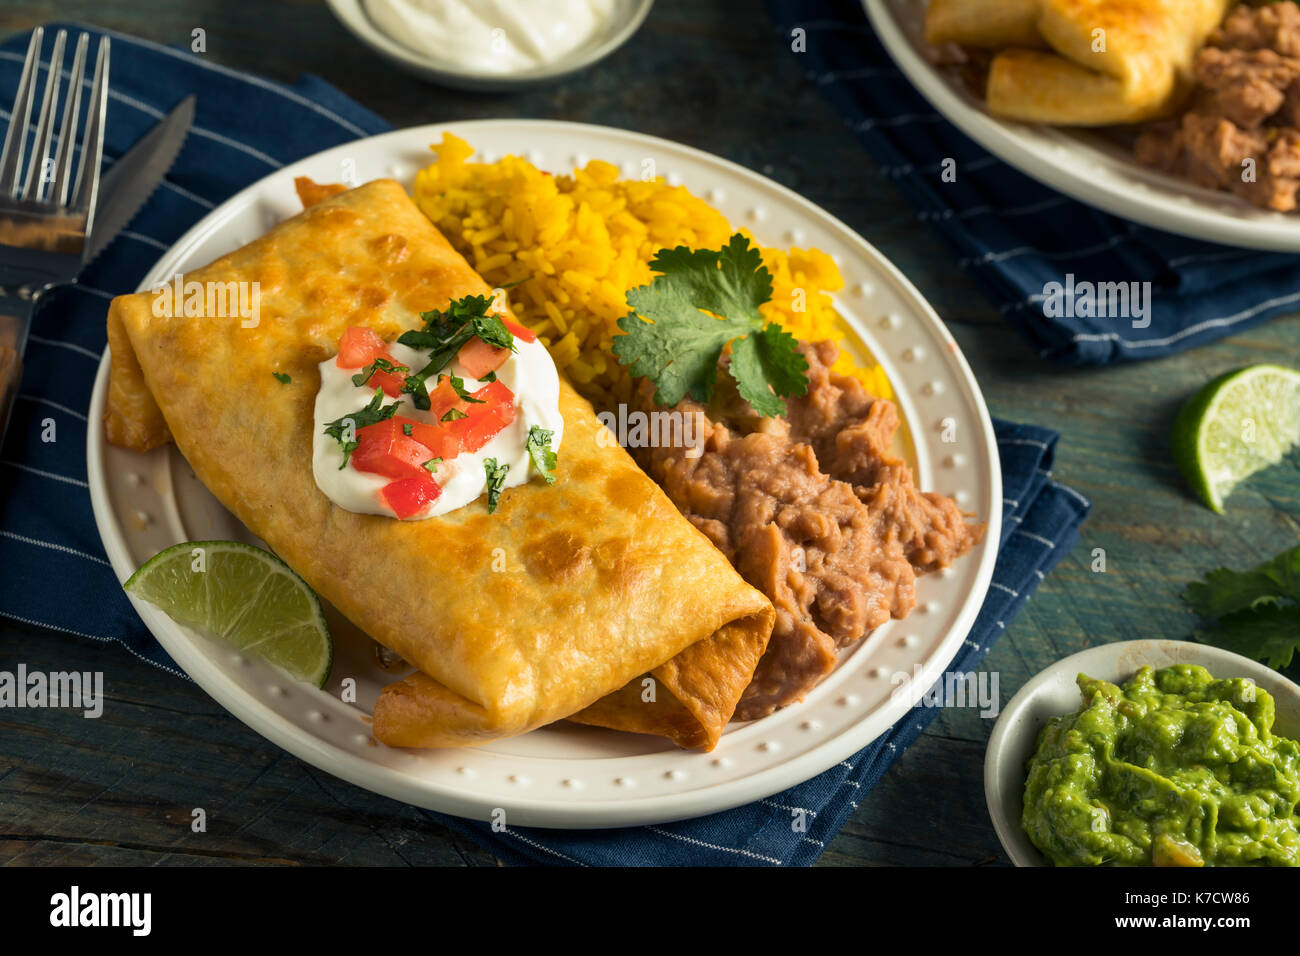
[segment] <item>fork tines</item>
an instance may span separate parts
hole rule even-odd
[[[94,75],[81,144],[82,161],[73,179],[73,143],[79,121],[89,35],[83,32],[77,39],[54,157],[49,156],[59,100],[67,32],[61,28],[54,37],[29,164],[23,166],[41,64],[44,29],[37,26],[31,36],[0,159],[0,205],[12,205],[5,200],[56,208],[89,216],[94,207],[102,155],[108,87],[109,39],[102,36],[98,45]]]

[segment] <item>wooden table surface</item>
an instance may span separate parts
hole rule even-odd
[[[699,147],[760,171],[847,221],[903,270],[942,314],[973,367],[994,415],[1047,426],[1062,432],[1054,474],[1095,502],[1080,545],[1043,584],[983,665],[999,674],[1003,704],[1035,671],[1096,642],[1188,634],[1195,622],[1177,598],[1183,584],[1214,566],[1250,566],[1300,539],[1300,488],[1295,459],[1258,476],[1232,498],[1230,514],[1218,517],[1191,500],[1181,486],[1165,440],[1172,414],[1184,396],[1221,371],[1264,360],[1295,363],[1300,353],[1300,317],[1287,317],[1177,357],[1094,370],[1061,371],[1033,354],[963,274],[934,232],[915,217],[782,45],[758,3],[747,0],[659,0],[638,36],[609,60],[566,83],[512,95],[479,95],[443,90],[409,78],[368,53],[318,2],[135,0],[130,11],[90,0],[8,0],[0,12],[0,39],[52,19],[79,20],[187,47],[192,28],[203,27],[211,60],[289,82],[305,70],[323,77],[398,126],[485,117],[544,117],[626,127]],[[97,721],[66,710],[0,711],[0,863],[202,864],[212,862],[493,865],[494,857],[405,805],[361,790],[299,761],[250,731],[196,687],[135,660],[119,647],[0,623],[0,669],[104,670],[108,707]],[[865,799],[818,865],[978,865],[1007,863],[989,822],[982,790],[982,759],[992,723],[969,709],[947,708]],[[208,833],[190,833],[190,810],[207,809]],[[1106,549],[1106,573],[1092,572],[1091,551]]]

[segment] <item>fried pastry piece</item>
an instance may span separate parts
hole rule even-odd
[[[1133,123],[1168,115],[1181,105],[1190,89],[1194,56],[1223,18],[1232,0],[1032,0],[942,0],[931,5],[926,36],[932,40],[997,49],[989,70],[986,93],[988,109],[996,115],[1029,122],[1085,126]]]
[[[570,717],[648,673],[659,677],[657,698],[593,721],[710,748],[716,741],[753,672],[731,662],[759,659],[770,633],[775,612],[618,446],[596,441],[600,425],[590,405],[562,382],[559,405],[565,424],[556,483],[536,480],[505,490],[491,515],[483,499],[437,517],[413,521],[347,511],[319,491],[312,469],[313,410],[323,362],[348,326],[366,325],[387,340],[421,324],[419,314],[460,298],[492,291],[391,179],[327,197],[242,248],[182,278],[200,288],[258,284],[256,316],[163,308],[150,292],[116,298],[109,309],[112,349],[107,434],[114,443],[143,450],[171,437],[207,489],[347,618],[419,670],[382,691],[373,719],[376,738],[397,747],[471,746]]]

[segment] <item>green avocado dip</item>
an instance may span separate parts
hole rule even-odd
[[[1144,666],[1123,687],[1079,674],[1077,681],[1084,703],[1079,713],[1050,719],[1039,736],[1036,752],[1028,763],[1022,824],[1034,845],[1057,865],[1179,866],[1300,865],[1300,744],[1271,732],[1275,714],[1273,697],[1246,678],[1214,679],[1203,666],[1179,665],[1156,670]]]

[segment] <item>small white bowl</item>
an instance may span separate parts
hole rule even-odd
[[[994,828],[1008,857],[1017,866],[1052,866],[1032,843],[1021,825],[1027,762],[1034,752],[1038,734],[1049,718],[1077,712],[1082,705],[1075,679],[1079,673],[1120,684],[1145,665],[1159,668],[1181,663],[1204,666],[1215,678],[1248,677],[1274,697],[1276,705],[1275,733],[1295,739],[1300,736],[1300,687],[1263,664],[1229,651],[1189,641],[1137,640],[1100,645],[1065,658],[1036,675],[1022,687],[1002,711],[990,737],[985,759],[984,778],[987,804]]]
[[[468,70],[462,65],[417,52],[394,39],[376,25],[364,7],[364,0],[326,0],[332,11],[345,28],[369,47],[400,67],[417,76],[443,85],[466,90],[488,92],[508,91],[545,83],[576,72],[594,64],[624,44],[640,27],[653,5],[653,0],[623,0],[616,6],[623,15],[612,19],[601,33],[560,60],[535,69],[511,73]]]

